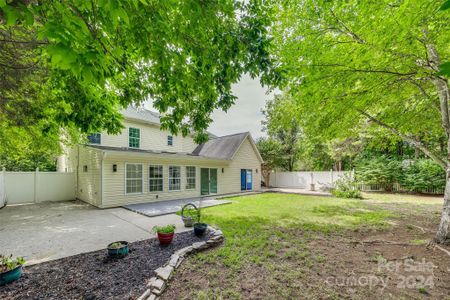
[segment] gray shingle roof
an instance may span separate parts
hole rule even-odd
[[[129,119],[137,120],[151,123],[155,124],[160,125],[160,116],[158,113],[154,112],[142,107],[137,107],[129,106],[128,108],[121,111],[124,118]],[[216,138],[217,136],[209,132],[207,132],[210,138]]]
[[[179,152],[164,151],[150,150],[132,148],[124,147],[116,147],[110,146],[94,145],[91,144],[86,146],[104,151],[114,151],[118,152],[135,153],[144,153],[162,155],[168,156],[187,157],[192,157],[202,159],[200,158],[213,159],[220,160],[220,159],[212,157],[206,157],[195,155],[191,153]]]
[[[197,146],[191,154],[210,158],[223,159],[230,160],[234,155],[244,140],[249,134],[248,132],[243,132],[245,133],[241,133],[225,136],[219,137],[211,139],[205,143]]]
[[[158,113],[150,111],[150,110],[140,107],[137,108],[130,106],[126,109],[122,111],[123,116],[126,118],[148,122],[156,124],[160,124],[160,117]]]
[[[240,133],[219,137],[216,136],[208,132],[211,138],[205,143],[197,146],[192,153],[179,153],[163,152],[148,150],[135,149],[116,147],[95,146],[91,145],[89,146],[103,150],[124,151],[130,151],[164,154],[179,154],[213,159],[226,160],[231,160],[236,152],[238,151],[240,146],[247,136],[249,136],[249,132]],[[160,115],[157,113],[141,107],[135,107],[130,106],[126,109],[122,110],[123,118],[142,121],[159,125],[160,123]],[[261,160],[259,153],[258,154],[258,155]]]

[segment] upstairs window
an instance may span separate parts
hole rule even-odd
[[[149,190],[150,192],[163,191],[163,166],[159,165],[152,165],[150,166],[149,167]]]
[[[132,148],[140,148],[140,129],[138,128],[131,128],[130,126],[129,131],[129,147]]]
[[[186,189],[195,189],[196,187],[196,167],[194,166],[186,166]]]
[[[169,166],[169,191],[181,190],[181,167],[179,166]]]
[[[95,134],[91,134],[87,136],[88,142],[91,144],[101,144],[101,134],[99,133],[93,133]]]
[[[143,165],[141,164],[126,164],[126,194],[142,193],[143,191]]]
[[[167,145],[169,146],[173,146],[173,136],[169,135],[168,137],[167,135]]]

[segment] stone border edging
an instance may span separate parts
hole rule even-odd
[[[173,254],[171,256],[168,262],[162,267],[155,270],[155,276],[151,278],[146,286],[147,288],[143,294],[136,299],[139,300],[157,300],[164,291],[172,274],[180,265],[188,255],[210,248],[219,244],[224,240],[224,236],[221,230],[217,230],[208,225],[208,233],[210,236],[207,241],[195,242],[191,245],[178,250]]]

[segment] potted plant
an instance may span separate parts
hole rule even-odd
[[[201,223],[200,221],[201,217],[200,210],[198,210],[198,216],[197,221],[194,225],[194,234],[199,237],[203,236],[205,234],[208,225],[205,223]]]
[[[186,228],[187,227],[192,227],[194,223],[198,222],[200,216],[200,212],[198,208],[192,203],[187,203],[187,204],[183,206],[181,213],[182,220]]]
[[[128,242],[124,241],[118,241],[116,242],[111,243],[107,246],[107,250],[108,256],[113,257],[123,257],[127,255],[129,253]]]
[[[174,236],[175,228],[176,228],[174,224],[169,224],[171,225],[161,226],[155,226],[152,228],[152,232],[156,232],[160,244],[165,245],[170,244],[172,241]]]
[[[199,222],[194,224],[194,232],[196,236],[200,237],[204,235],[207,229],[207,226],[209,226],[205,223],[201,223]]]
[[[22,257],[18,257],[15,259],[12,258],[12,255],[8,256],[6,256],[0,255],[0,286],[1,286],[14,281],[20,278],[22,274],[22,267],[25,262],[25,261]]]

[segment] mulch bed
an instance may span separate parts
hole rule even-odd
[[[154,274],[154,270],[166,263],[175,251],[199,241],[206,240],[207,236],[198,239],[191,231],[176,234],[172,243],[167,246],[161,246],[156,238],[154,238],[129,244],[129,255],[121,259],[112,259],[107,256],[106,249],[77,255],[57,260],[26,267],[21,278],[17,281],[4,286],[0,287],[0,299],[134,299],[140,296],[145,290],[147,282]]]

